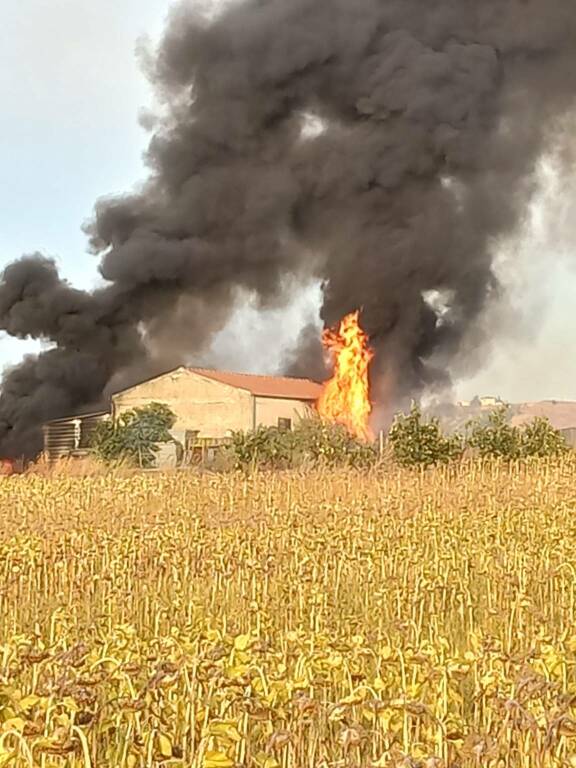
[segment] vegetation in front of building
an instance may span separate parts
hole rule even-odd
[[[496,458],[508,461],[558,456],[569,450],[564,437],[545,418],[537,418],[521,428],[509,422],[509,409],[505,406],[498,407],[482,419],[469,422],[463,432],[444,432],[438,418],[425,418],[417,405],[413,405],[409,413],[397,415],[387,437],[387,450],[384,455],[376,446],[353,438],[343,426],[326,423],[317,418],[300,420],[292,430],[263,426],[248,432],[234,432],[228,445],[222,449],[215,466],[221,469],[285,469],[320,466],[335,466],[368,467],[389,456],[398,465],[426,467],[453,462],[468,453],[483,458]],[[122,414],[116,422],[104,422],[98,426],[93,437],[92,450],[98,458],[109,464],[120,461],[142,468],[154,467],[160,443],[175,442],[170,432],[177,418],[165,404],[152,403]]]
[[[285,430],[274,427],[262,427],[250,432],[234,432],[229,450],[229,456],[234,467],[244,469],[257,466],[261,467],[283,469],[322,464],[327,466],[342,465],[358,467],[371,465],[377,459],[377,452],[375,447],[353,438],[343,426],[327,423],[318,419],[300,420],[293,430]]]
[[[409,413],[397,415],[387,437],[388,451],[385,455],[401,466],[430,466],[452,462],[461,458],[467,453],[481,457],[509,460],[558,456],[569,450],[563,437],[546,419],[538,418],[524,427],[513,426],[508,421],[509,412],[506,407],[498,407],[483,421],[470,422],[465,432],[445,433],[438,418],[426,419],[417,405],[413,405]],[[371,466],[383,458],[379,450],[350,436],[344,427],[325,423],[317,418],[299,422],[293,431],[286,431],[273,427],[261,427],[255,431],[234,433],[228,455],[234,468],[248,468],[252,467],[285,469],[304,466],[328,465]]]
[[[149,468],[154,465],[159,448],[159,444],[173,441],[170,431],[176,421],[176,416],[169,407],[161,403],[151,403],[145,406],[126,411],[117,420],[104,422],[97,426],[92,437],[92,452],[105,463],[124,462],[142,468]]]

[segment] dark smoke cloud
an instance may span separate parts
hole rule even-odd
[[[304,326],[299,335],[294,349],[287,354],[284,364],[285,373],[290,376],[299,377],[308,377],[318,381],[324,381],[329,375],[325,353],[321,340],[321,336],[316,323],[309,323]]]
[[[451,360],[465,353],[470,334],[499,291],[492,268],[495,243],[518,228],[534,189],[534,166],[551,142],[561,139],[561,119],[573,108],[573,80],[576,62],[576,5],[573,0],[250,0],[227,8],[210,23],[183,6],[171,19],[151,72],[164,111],[156,123],[147,158],[152,173],[142,193],[99,203],[89,232],[93,249],[102,254],[101,271],[107,286],[92,294],[74,290],[60,279],[51,261],[30,256],[6,269],[0,284],[0,328],[15,336],[50,339],[57,347],[7,373],[0,398],[0,452],[35,452],[40,422],[98,398],[113,377],[143,364],[153,340],[171,338],[182,297],[206,311],[191,313],[190,339],[200,348],[230,312],[238,291],[254,292],[267,304],[279,300],[286,277],[319,278],[324,283],[323,322],[333,324],[345,313],[362,306],[364,322],[378,350],[377,365],[390,372],[398,391],[413,391],[446,380]],[[301,135],[305,113],[320,118],[325,130],[309,138]],[[443,320],[424,297],[434,290],[448,297]],[[303,344],[303,362],[311,350]]]

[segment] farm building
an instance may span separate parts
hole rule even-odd
[[[172,431],[174,438],[185,447],[195,443],[214,444],[226,439],[233,431],[247,431],[262,425],[290,429],[296,421],[309,415],[322,390],[322,385],[307,379],[262,376],[195,368],[180,368],[140,383],[112,395],[110,411],[48,422],[44,428],[44,447],[48,458],[54,459],[80,451],[87,445],[88,436],[95,424],[106,418],[117,419],[124,412],[154,402],[166,404],[176,414],[176,423]]]
[[[183,440],[187,431],[195,431],[200,438],[226,438],[231,431],[250,430],[260,425],[290,428],[295,421],[309,414],[322,389],[320,384],[304,379],[261,376],[194,368],[181,368],[159,376],[112,395],[112,416],[115,420],[124,412],[151,402],[165,403],[176,414],[177,420],[173,432],[176,439]]]

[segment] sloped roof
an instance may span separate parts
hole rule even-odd
[[[92,411],[90,410],[82,410],[66,417],[62,417],[43,422],[47,425],[53,425],[63,423],[72,422],[77,419],[86,420],[96,418],[104,418],[110,416],[110,410],[104,410]]]
[[[290,399],[308,401],[314,401],[318,399],[323,389],[323,385],[308,379],[302,379],[287,377],[265,376],[207,369],[199,368],[189,368],[190,371],[219,382],[238,388],[247,390],[256,396]]]

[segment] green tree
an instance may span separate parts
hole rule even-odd
[[[174,441],[169,430],[174,426],[176,419],[175,415],[168,406],[160,403],[151,404],[125,412],[117,420],[101,423],[96,429],[92,439],[92,450],[101,459],[107,463],[120,460],[127,460],[137,466],[144,468],[153,467],[159,443]]]
[[[400,464],[404,466],[418,465],[429,466],[440,463],[446,463],[461,456],[463,452],[463,441],[460,435],[447,436],[443,434],[438,419],[434,418],[424,421],[421,411],[417,405],[413,405],[409,414],[401,414],[397,416],[389,434],[389,440],[395,460]]]
[[[521,443],[521,452],[523,457],[539,457],[558,456],[567,452],[569,447],[563,435],[551,425],[548,419],[541,417],[537,417],[522,430]]]
[[[481,457],[498,457],[510,460],[533,457],[559,456],[568,450],[568,446],[562,434],[552,426],[548,419],[542,417],[538,417],[524,427],[516,427],[509,423],[510,406],[503,406],[489,413],[486,423],[469,423],[468,446],[477,449]]]
[[[267,427],[261,426],[254,430],[245,432],[239,431],[233,433],[230,449],[233,458],[233,462],[237,468],[247,468],[257,466],[273,468],[286,468],[291,465],[293,445],[292,432],[280,430],[275,427]]]
[[[469,422],[468,427],[469,432],[467,442],[470,447],[477,450],[481,457],[499,457],[512,460],[520,457],[522,453],[522,440],[521,431],[516,427],[510,424],[508,420],[509,414],[509,406],[505,405],[490,412],[485,423],[475,422]]]
[[[294,440],[293,453],[296,464],[308,462],[332,465],[344,465],[358,467],[364,467],[374,463],[378,456],[375,446],[359,440],[352,436],[345,426],[328,422],[317,418],[301,420],[293,434]]]
[[[293,430],[282,430],[275,427],[260,427],[253,431],[233,433],[230,449],[232,460],[236,468],[264,467],[281,469],[285,468],[321,464],[331,465],[366,466],[375,461],[377,454],[374,447],[354,439],[343,426],[330,424],[318,419],[302,419]]]

